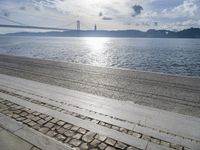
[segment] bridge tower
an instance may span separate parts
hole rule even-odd
[[[95,23],[94,30],[95,31],[97,31],[97,25]]]
[[[77,31],[80,31],[80,20],[77,20]]]

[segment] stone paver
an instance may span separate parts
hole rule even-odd
[[[128,147],[127,150],[140,150],[138,148],[132,147]]]
[[[39,131],[45,134],[46,133],[49,131],[49,128],[43,127],[38,129],[40,130]]]
[[[81,128],[79,128],[77,132],[82,133],[80,134],[85,134],[87,131],[85,129]]]
[[[160,144],[161,140],[153,138],[151,138],[151,142],[155,143],[156,144]]]
[[[2,104],[0,104],[0,112],[6,109],[6,106]]]
[[[61,134],[63,134],[68,130],[62,127],[58,129],[57,132]]]
[[[73,126],[70,124],[65,124],[63,127],[63,128],[68,129],[69,129]]]
[[[95,135],[95,133],[91,132],[89,132],[83,136],[82,139],[86,142],[91,142],[93,139]]]
[[[57,134],[56,136],[56,140],[57,138],[59,141],[63,141],[67,138],[61,134]]]
[[[55,125],[54,124],[49,122],[43,126],[50,128],[51,128]]]
[[[116,141],[112,139],[108,138],[105,142],[110,145],[113,146],[115,145]]]
[[[104,150],[117,150],[114,148],[109,146]]]
[[[76,139],[81,139],[82,135],[82,134],[77,133],[72,137]]]
[[[98,135],[97,134],[95,138],[101,141],[105,141],[106,137],[107,136]]]
[[[117,142],[115,146],[115,147],[120,149],[124,149],[128,146],[120,142]]]
[[[66,123],[62,121],[58,121],[57,124],[61,126],[65,124]]]
[[[54,131],[49,131],[45,134],[51,137],[53,137],[58,134]]]
[[[84,150],[88,150],[89,147],[87,143],[82,143],[84,144],[81,144],[80,148]]]
[[[97,145],[101,143],[102,142],[96,139],[94,139],[90,144],[95,147],[99,146]]]
[[[108,146],[104,143],[102,143],[97,146],[102,150],[106,148]]]
[[[75,132],[73,131],[67,131],[63,134],[66,135],[67,137],[71,137],[74,136]]]
[[[70,142],[70,144],[71,144],[77,147],[81,144],[81,141],[76,139],[72,139]]]
[[[170,146],[170,143],[169,142],[161,141],[161,145],[168,147]]]

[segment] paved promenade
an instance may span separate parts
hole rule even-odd
[[[111,98],[123,101],[131,101],[137,104],[148,106],[160,109],[192,116],[200,117],[200,77],[184,77],[161,74],[118,69],[95,67],[84,65],[65,63],[35,59],[21,57],[17,57],[4,55],[0,55],[0,73],[23,78],[66,88],[109,98]]]
[[[8,131],[0,127],[0,146],[1,150],[42,150],[38,148],[24,140],[10,132],[11,131]]]
[[[200,118],[166,111],[150,107],[139,105],[129,101],[121,101],[72,90],[57,86],[42,83],[11,76],[0,74],[0,138],[2,135],[2,130],[5,129],[11,134],[30,144],[28,148],[34,147],[45,150],[88,149],[113,150],[115,149],[136,150],[187,150],[191,149],[195,150],[199,150],[200,146]],[[2,140],[0,143],[2,146]]]

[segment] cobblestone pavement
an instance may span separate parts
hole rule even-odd
[[[128,70],[106,68],[96,67],[84,65],[55,62],[51,61],[27,58],[10,56],[0,55],[0,72],[4,74],[20,77],[32,80],[59,86],[74,90],[76,90],[110,98],[112,98],[124,101],[132,101],[137,104],[148,106],[165,110],[172,112],[177,112],[182,114],[200,117],[200,78],[196,77],[184,77],[151,73]]]
[[[10,107],[6,110],[2,112],[2,113],[9,116],[18,121],[44,134],[69,145],[72,147],[77,147],[77,149],[110,149],[114,148],[127,149],[133,149],[137,150],[137,148],[135,148],[123,143],[96,133],[88,131],[88,130],[82,128],[63,121],[57,119],[52,117],[45,114],[40,113],[20,106],[5,100],[4,100],[0,103]]]
[[[121,142],[93,132],[89,131],[86,129],[71,124],[55,118],[48,115],[31,110],[16,104],[4,99],[1,99],[1,100],[0,104],[5,106],[6,110],[0,112],[16,120],[17,121],[21,122],[29,127],[34,129],[40,132],[56,139],[57,140],[67,144],[78,149],[120,149],[135,150],[139,150],[138,148],[134,147],[131,146]],[[99,123],[102,124],[107,127],[112,128],[113,128],[126,134],[128,134],[154,143],[175,149],[179,150],[183,150],[184,148],[183,146],[167,142],[168,141],[163,141],[159,139],[138,133],[122,128],[115,126],[110,125],[103,122]],[[80,115],[79,117],[84,119],[88,119],[91,121],[95,121],[90,118],[88,118]],[[51,108],[56,109],[52,106],[46,105]],[[57,108],[58,110],[64,112],[58,108]],[[100,121],[94,120],[98,123]]]
[[[126,118],[123,118],[116,114],[116,116],[112,115],[112,113],[104,113],[97,109],[91,109],[95,106],[89,102],[89,107],[87,107],[80,102],[75,103],[76,99],[69,100],[73,97],[62,97],[60,91],[56,91],[56,87],[52,87],[55,91],[50,93],[48,88],[43,89],[48,95],[41,95],[43,87],[39,87],[37,83],[24,80],[26,87],[23,84],[17,88],[17,84],[22,83],[21,79],[12,78],[13,83],[8,84],[10,82],[8,81],[0,81],[0,113],[1,113],[21,123],[34,130],[63,143],[75,149],[98,149],[107,150],[118,149],[133,150],[144,149],[148,150],[153,149],[180,150],[197,149],[195,145],[199,146],[200,142],[199,138],[189,137],[174,133],[168,130],[145,125],[143,122],[135,122]],[[102,108],[106,107],[101,102],[94,99],[95,104],[101,103]],[[34,87],[30,88],[30,83],[38,88],[38,92]],[[80,99],[84,97],[80,92]],[[143,130],[134,130],[138,128],[145,129]],[[108,131],[109,133],[102,132],[102,130]],[[131,114],[132,118],[134,118],[134,114]],[[191,131],[193,130],[193,126],[191,126]],[[168,141],[166,137],[170,137]],[[113,106],[107,106],[110,107],[114,107],[114,103]],[[87,123],[85,126],[83,122]],[[144,131],[146,130],[151,131],[151,132]],[[190,121],[193,120],[186,118]],[[3,82],[7,83],[3,85]],[[121,103],[117,101],[115,103]],[[96,129],[100,127],[100,130]],[[163,136],[158,136],[159,134]]]

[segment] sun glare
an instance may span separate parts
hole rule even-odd
[[[89,48],[90,46],[90,49],[94,52],[100,52],[101,53],[106,45],[106,44],[109,40],[109,38],[94,37],[90,37],[92,38],[85,38],[85,41],[88,46]]]
[[[89,52],[88,56],[90,59],[90,64],[100,66],[104,66],[108,63],[106,50],[108,49],[105,47],[109,46],[107,45],[110,39],[108,38],[96,37],[92,37],[90,38],[85,38],[85,42],[87,46],[88,47],[90,52]]]

